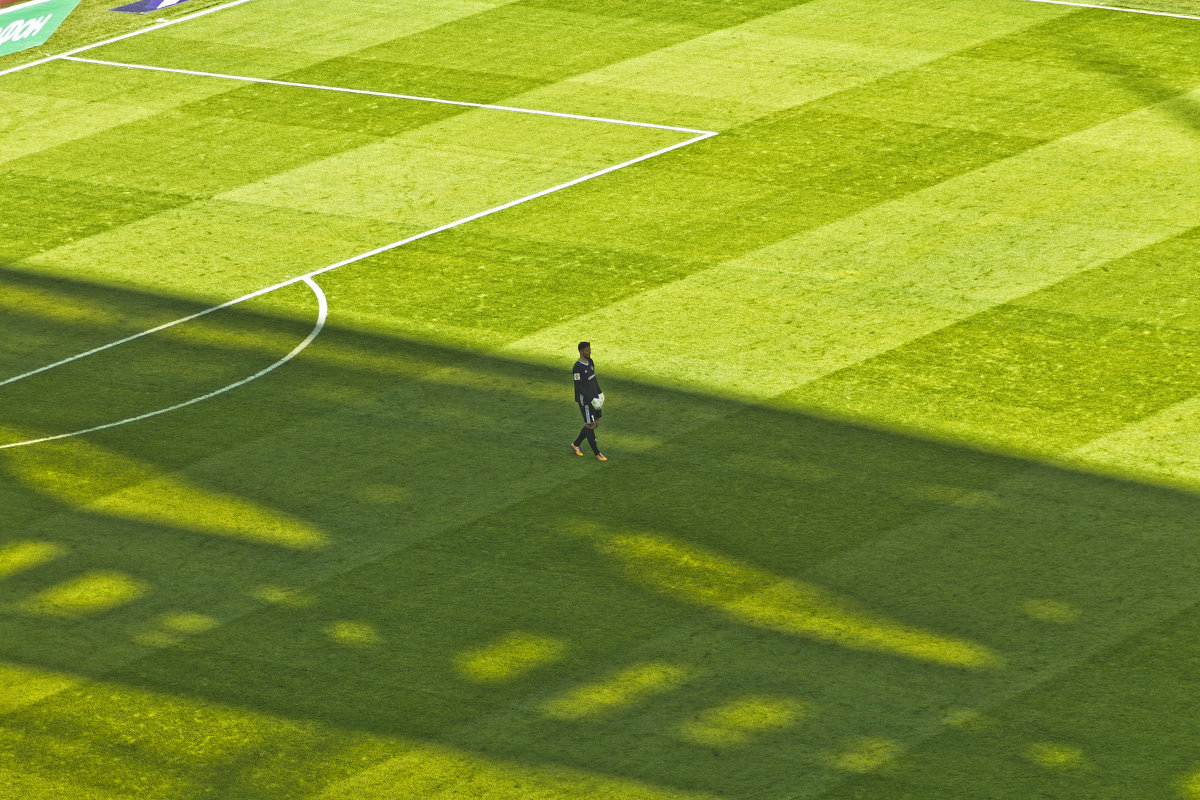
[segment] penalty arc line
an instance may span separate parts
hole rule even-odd
[[[549,188],[371,250],[333,264],[255,291],[226,302],[60,360],[50,364],[0,381],[0,387],[16,382],[169,328],[201,317],[294,284],[389,251],[410,243],[548,195],[717,135],[714,131],[701,135]]]
[[[324,293],[316,282],[307,277],[302,280],[310,287],[318,301],[318,319],[313,329],[305,339],[282,358],[254,374],[241,380],[206,394],[171,406],[113,422],[67,433],[0,445],[1,450],[54,441],[96,432],[147,419],[184,408],[210,399],[243,386],[266,375],[295,358],[313,342],[324,328],[328,314],[328,302]]]

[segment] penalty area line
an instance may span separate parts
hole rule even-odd
[[[63,359],[47,365],[0,381],[2,387],[170,328],[294,284],[361,261],[442,232],[597,178],[717,135],[715,132],[707,132],[687,140],[588,174],[526,196],[359,254],[336,263],[254,291],[240,297]]]
[[[174,405],[121,420],[71,432],[0,445],[0,450],[9,449],[70,438],[100,431],[143,420],[178,410],[208,400],[245,385],[264,376],[292,360],[310,345],[323,330],[328,316],[328,302],[324,293],[316,282],[307,276],[303,280],[313,292],[318,301],[318,319],[313,329],[305,339],[285,356],[265,368],[246,378],[201,396]]]
[[[1192,20],[1200,20],[1200,16],[1151,10],[1083,3],[1066,0],[1023,0],[1027,2],[1065,6],[1086,9],[1090,9],[1155,16]]]
[[[715,135],[715,132],[653,123],[649,123],[594,116],[446,99],[369,90],[227,74],[86,58],[79,58],[65,54],[57,58],[74,62],[145,71],[161,72],[244,82],[378,97],[525,114],[671,131],[683,133]]]

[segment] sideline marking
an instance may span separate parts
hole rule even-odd
[[[293,82],[272,79],[216,73],[77,57],[64,55],[57,57],[62,60],[131,69],[172,73],[229,80],[381,97],[528,114],[673,131],[685,133],[715,135],[715,132],[681,127],[592,116],[471,102],[359,89]]]
[[[43,58],[0,71],[0,76],[16,72],[56,60],[68,57],[72,55],[153,31],[229,8],[241,5],[252,0],[235,0],[231,2],[173,19],[165,19],[144,28],[67,51],[63,53]]]
[[[284,357],[254,374],[239,381],[203,395],[165,408],[117,421],[72,432],[12,443],[0,445],[0,450],[8,449],[69,438],[99,431],[143,420],[180,409],[212,398],[247,384],[271,372],[294,358],[311,344],[323,330],[328,314],[328,304],[326,296],[317,283],[310,276],[302,279],[310,287],[318,301],[318,319],[313,329],[305,339]],[[201,313],[211,313],[215,308]]]
[[[1109,11],[1167,17],[1194,20],[1200,20],[1200,16],[1149,10],[1073,2],[1066,0],[1024,0],[1028,2],[1067,6],[1080,8],[1104,10]]]

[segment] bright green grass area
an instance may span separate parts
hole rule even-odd
[[[54,443],[0,449],[0,795],[37,799],[552,798],[783,800],[794,798],[1200,798],[1200,725],[1195,716],[1200,489],[1200,315],[1196,303],[1200,59],[1190,21],[994,0],[774,0],[429,2],[260,0],[89,52],[93,58],[709,128],[720,136],[319,276],[332,311],[323,334],[291,363],[239,389],[156,418]],[[685,133],[56,61],[0,79],[0,380],[688,138]],[[0,445],[111,423],[198,397],[262,371],[306,338],[318,317],[313,291],[299,283],[0,388]],[[574,342],[591,338],[609,403],[600,432],[607,465],[567,453],[580,421],[567,396]],[[49,53],[131,29],[134,22],[91,5]]]

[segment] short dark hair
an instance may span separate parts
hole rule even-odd
[[[580,352],[585,348],[590,347],[590,342],[586,341],[581,341],[578,345],[578,349]]]

